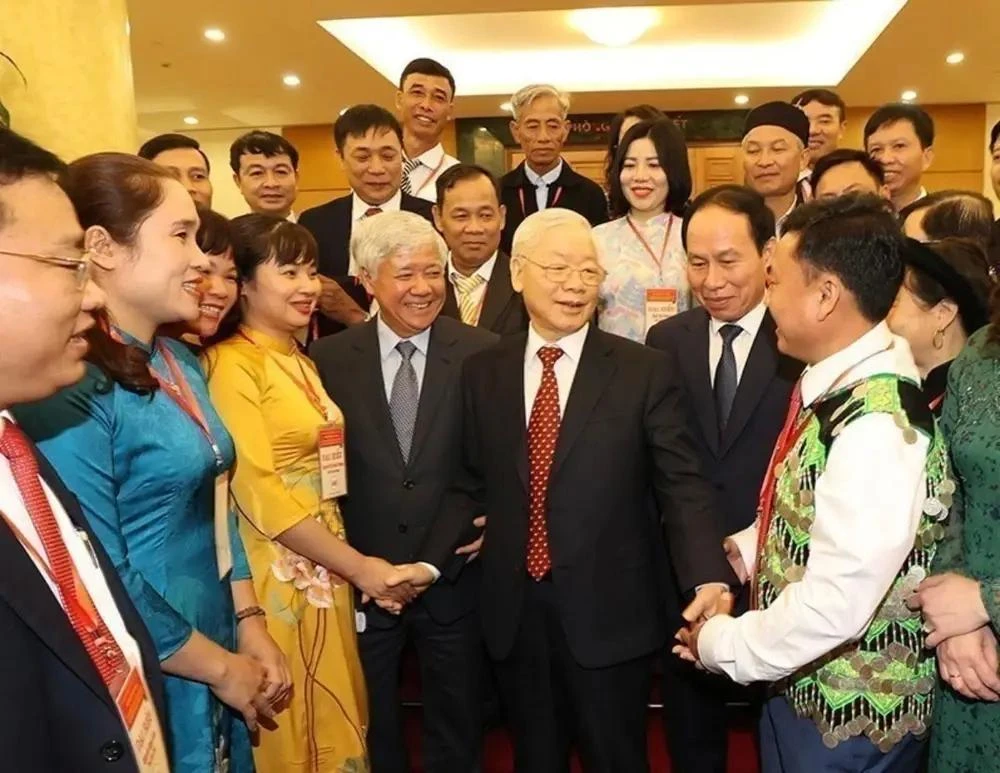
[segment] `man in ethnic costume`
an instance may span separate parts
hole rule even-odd
[[[773,688],[760,723],[763,773],[818,773],[837,770],[900,773],[917,770],[929,721],[934,683],[934,660],[924,645],[922,620],[904,603],[928,571],[955,486],[948,477],[946,450],[919,387],[919,375],[906,341],[891,334],[884,321],[903,275],[898,225],[885,202],[868,195],[814,202],[791,213],[768,271],[768,300],[782,352],[808,364],[796,389],[764,483],[756,524],[726,540],[725,549],[740,579],[752,581],[752,610],[737,619],[722,614],[679,634],[679,654],[742,683],[769,681]]]

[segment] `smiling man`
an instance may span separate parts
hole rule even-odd
[[[155,136],[143,144],[136,154],[172,171],[198,205],[211,210],[213,189],[210,177],[210,164],[207,156],[196,139],[176,133],[169,133]]]
[[[402,124],[404,160],[401,182],[403,192],[433,202],[436,198],[436,182],[442,173],[459,162],[444,151],[441,140],[445,128],[452,119],[455,91],[455,81],[449,69],[433,59],[420,58],[412,61],[404,68],[396,96],[396,106]]]
[[[275,216],[295,222],[297,218],[292,210],[297,196],[299,154],[295,147],[282,136],[269,131],[255,130],[241,136],[230,147],[230,165],[234,174],[233,178],[251,211],[256,213]]]
[[[888,104],[876,110],[865,125],[864,132],[865,151],[883,167],[885,175],[885,183],[889,190],[894,208],[899,212],[908,205],[928,194],[922,184],[922,175],[932,164],[934,157],[933,147],[935,135],[934,122],[928,113],[916,105],[904,104]]]
[[[809,153],[809,169],[813,168],[820,159],[837,150],[843,137],[846,126],[846,106],[842,98],[836,93],[827,89],[810,89],[802,92],[792,99],[791,104],[801,109],[806,115],[809,121],[808,149]]]

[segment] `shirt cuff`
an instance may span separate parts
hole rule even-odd
[[[426,568],[431,572],[433,579],[432,584],[437,582],[441,575],[441,573],[436,567],[429,563],[425,562],[418,562],[418,565],[422,566]]]
[[[716,586],[721,587],[724,591],[728,592],[732,589],[730,587],[727,583],[719,582],[709,582],[696,586],[695,591],[700,592],[703,588]]]
[[[705,668],[712,673],[723,674],[727,673],[722,664],[731,660],[731,656],[727,658],[723,652],[727,629],[736,621],[728,615],[716,615],[709,619],[701,628],[698,638],[698,653],[699,659]]]
[[[749,577],[753,576],[756,570],[757,548],[759,529],[756,520],[752,525],[728,537],[735,543],[738,549]]]

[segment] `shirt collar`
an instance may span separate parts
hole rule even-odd
[[[563,161],[561,157],[556,167],[543,175],[539,175],[535,172],[525,163],[524,168],[525,174],[529,182],[536,187],[540,185],[550,186],[558,179],[562,172],[563,168]]]
[[[392,331],[379,315],[377,319],[376,326],[380,349],[380,356],[383,361],[393,352],[400,341],[407,340],[413,343],[422,355],[427,356],[431,328],[429,327],[414,336],[405,339]]]
[[[712,335],[717,335],[723,326],[727,324],[735,324],[742,328],[743,331],[749,334],[751,338],[755,338],[763,320],[766,310],[766,305],[763,300],[738,320],[732,323],[717,319],[713,317],[710,318],[710,327]]]
[[[803,404],[808,406],[841,381],[840,387],[850,382],[850,378],[844,379],[855,367],[868,358],[894,345],[894,337],[884,320],[848,346],[814,365],[807,367],[802,376],[801,389]]]
[[[438,144],[412,159],[405,159],[416,161],[421,165],[431,169],[436,168],[445,154],[442,143]]]
[[[290,210],[288,215],[285,219],[289,222],[294,223],[298,223],[298,212],[297,214],[294,209]]]
[[[489,282],[491,278],[496,262],[498,252],[494,252],[492,256],[477,269],[473,274],[473,276],[477,275],[482,277],[485,282]],[[456,275],[460,275],[455,268],[450,254],[449,254],[447,266],[447,270],[449,278],[453,279]]]
[[[781,236],[782,226],[794,209],[798,206],[799,202],[798,195],[793,200],[791,205],[785,213],[776,220],[776,234],[779,238]]]
[[[536,331],[533,324],[529,325],[527,345],[525,355],[525,364],[529,363],[536,357],[538,350],[545,346],[554,346],[562,350],[566,356],[578,364],[581,357],[583,347],[589,331],[589,322],[577,331],[555,341],[545,341]]]
[[[367,204],[356,192],[352,192],[352,222],[357,222],[364,216],[367,210],[376,205]],[[402,194],[401,190],[397,190],[395,194],[388,200],[382,204],[376,206],[384,212],[394,212],[400,210]]]

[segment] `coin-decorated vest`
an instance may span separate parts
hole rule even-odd
[[[920,432],[930,440],[926,461],[926,498],[914,545],[866,631],[857,641],[848,642],[775,686],[776,692],[784,694],[799,716],[813,719],[829,749],[854,736],[866,736],[885,753],[909,733],[920,735],[926,731],[935,683],[935,661],[932,653],[925,648],[920,612],[911,611],[904,602],[927,575],[956,489],[949,472],[946,446],[919,386],[894,374],[878,374],[853,383],[826,396],[799,415],[805,425],[797,442],[774,473],[777,479],[773,509],[758,568],[756,602],[759,609],[767,608],[789,584],[802,580],[809,557],[811,528],[815,517],[814,490],[838,434],[853,421],[870,414],[889,414],[907,443],[916,443]],[[877,524],[872,526],[872,539],[878,539]]]

